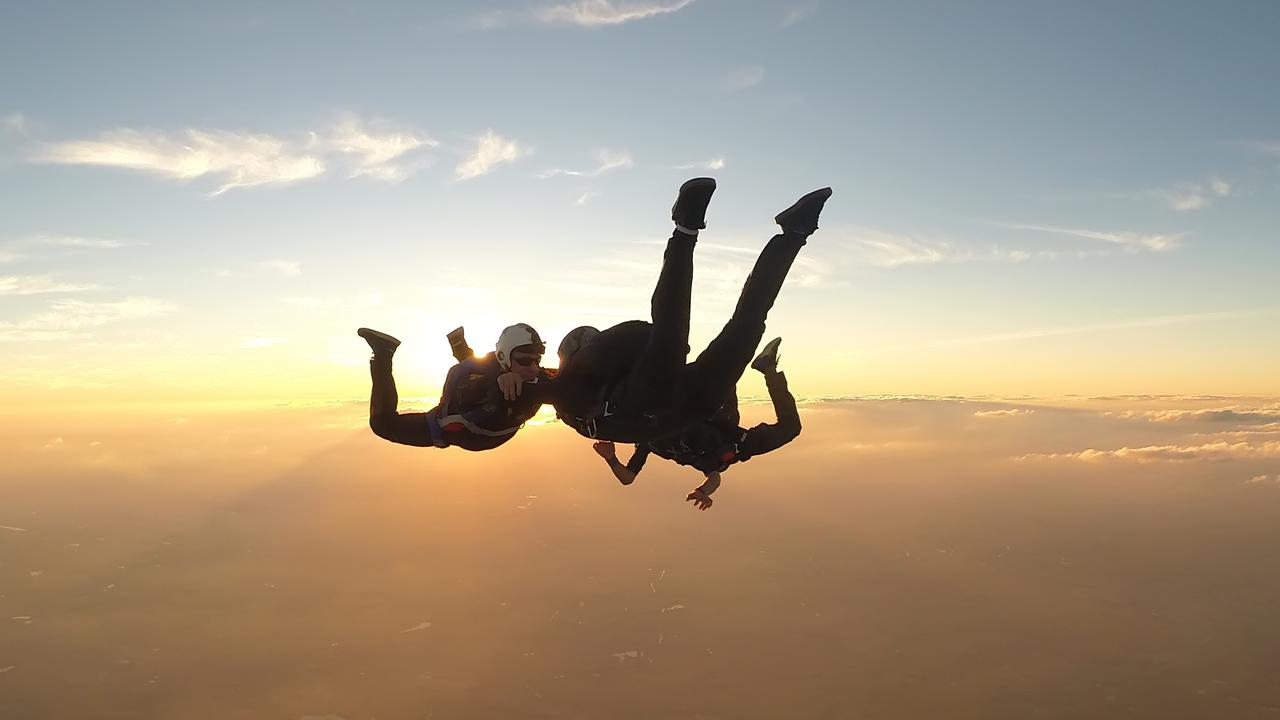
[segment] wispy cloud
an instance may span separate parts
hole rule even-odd
[[[606,149],[600,149],[594,155],[598,163],[595,168],[588,170],[552,169],[539,174],[538,178],[549,178],[562,175],[581,177],[595,177],[612,170],[632,167],[634,163],[630,154],[626,151],[613,151]]]
[[[388,182],[398,182],[412,175],[422,163],[407,162],[409,156],[419,150],[439,146],[438,142],[411,130],[384,129],[380,133],[366,128],[363,122],[357,118],[347,118],[326,135],[313,135],[313,144],[327,151],[341,155],[351,163],[350,177],[365,176]]]
[[[540,22],[550,24],[567,24],[585,27],[597,27],[621,24],[676,12],[691,4],[694,0],[667,0],[667,2],[622,0],[575,0],[577,1],[546,6],[533,10],[533,17]]]
[[[31,238],[31,242],[50,246],[99,249],[114,249],[123,247],[127,244],[117,240],[68,236],[39,235]]]
[[[235,188],[288,184],[318,178],[333,168],[346,169],[349,177],[363,176],[385,181],[399,181],[412,174],[422,164],[409,162],[411,154],[439,144],[415,131],[394,129],[372,130],[354,116],[329,129],[307,133],[307,140],[298,142],[268,134],[212,130],[188,129],[174,135],[152,130],[119,129],[104,133],[96,138],[38,144],[29,158],[32,162],[126,168],[182,181],[210,178],[217,183],[214,196]]]
[[[476,151],[455,168],[455,180],[467,180],[487,174],[500,164],[512,162],[530,153],[530,149],[520,146],[516,141],[500,136],[490,130],[478,138]]]
[[[143,297],[131,297],[120,301],[95,303],[76,300],[57,301],[51,304],[50,309],[27,320],[18,322],[0,321],[0,341],[41,340],[62,338],[90,329],[117,322],[151,317],[175,311],[176,306],[165,300]]]
[[[765,79],[765,69],[758,65],[752,65],[736,68],[726,77],[724,83],[726,88],[731,92],[743,90],[760,84]]]
[[[78,284],[61,281],[50,275],[32,276],[22,276],[10,275],[0,277],[0,296],[26,295],[60,293],[73,293],[96,289],[97,285],[87,284]]]
[[[717,156],[704,161],[692,162],[680,165],[674,166],[674,169],[694,169],[717,170],[724,168],[726,164],[726,159],[722,156]]]
[[[287,277],[296,277],[301,275],[302,271],[300,263],[295,261],[268,261],[260,264],[261,268],[278,274]]]
[[[809,3],[794,6],[788,9],[780,24],[780,28],[788,28],[798,23],[814,14],[818,8],[818,3]]]
[[[1214,198],[1228,197],[1232,191],[1232,185],[1227,181],[1218,177],[1212,177],[1202,183],[1186,183],[1168,188],[1160,188],[1147,191],[1146,195],[1158,199],[1171,209],[1182,212],[1205,208],[1211,205]]]
[[[902,233],[896,233],[865,227],[853,226],[833,228],[827,231],[841,239],[836,242],[848,251],[847,257],[852,263],[888,268],[913,265],[966,262],[1022,262],[1031,258],[1031,253],[1021,250],[1001,248],[997,246],[982,250],[957,246],[953,241],[947,239]]]
[[[1009,341],[1106,331],[1146,328],[1198,322],[1207,322],[1272,315],[1280,313],[1280,308],[1261,308],[1248,310],[1195,313],[1144,317],[1105,323],[1100,323],[1076,326],[1037,328],[972,337],[939,340],[920,347],[939,347]]]
[[[914,237],[903,234],[897,234],[866,228],[855,228],[845,239],[844,244],[854,253],[853,260],[861,264],[867,264],[882,267],[894,267],[902,265],[939,263],[956,255],[955,249],[949,241]]]
[[[1004,418],[1031,415],[1035,413],[1035,409],[1013,408],[1004,409],[981,411],[977,411],[973,413],[973,417],[982,418]]]
[[[1019,460],[1075,460],[1084,462],[1127,461],[1142,463],[1165,462],[1187,462],[1279,457],[1280,453],[1280,441],[1267,442],[1255,445],[1247,442],[1234,442],[1219,441],[1197,445],[1155,445],[1131,448],[1127,447],[1111,450],[1088,449],[1076,452],[1060,453],[1032,453],[1020,456]]]
[[[585,206],[588,202],[596,197],[598,197],[599,193],[591,191],[587,191],[580,194],[575,201],[575,205],[580,206]]]
[[[1280,474],[1268,475],[1267,474],[1254,476],[1244,484],[1259,485],[1267,485],[1280,487]]]
[[[219,180],[220,184],[214,195],[239,187],[289,183],[317,177],[324,172],[325,166],[319,157],[293,147],[285,141],[269,135],[236,133],[225,131],[187,130],[179,140],[157,132],[124,129],[106,133],[94,140],[77,140],[43,145],[33,157],[33,161],[56,164],[108,166],[134,169],[178,180],[189,180],[208,175]]]
[[[1140,233],[1125,231],[1101,231],[1082,229],[1065,228],[1041,225],[1014,223],[992,223],[997,226],[1010,229],[1035,231],[1104,242],[1117,245],[1130,252],[1138,252],[1144,250],[1157,252],[1173,249],[1179,245],[1182,234],[1162,234]]]
[[[38,248],[62,248],[73,252],[80,250],[103,250],[116,249],[141,243],[126,243],[118,240],[57,235],[33,235],[3,242],[0,242],[0,263],[8,263],[33,257],[39,257],[49,253],[42,253]]]

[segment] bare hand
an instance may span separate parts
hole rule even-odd
[[[700,490],[695,489],[687,496],[686,500],[694,502],[696,507],[701,510],[705,510],[711,507],[713,502],[712,498],[704,493]]]
[[[514,372],[507,372],[498,376],[497,381],[500,389],[505,399],[509,401],[513,400],[521,395],[522,384],[523,380]]]
[[[593,450],[608,462],[616,459],[616,451],[615,444],[611,441],[598,441],[593,444]]]

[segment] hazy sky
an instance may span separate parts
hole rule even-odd
[[[365,348],[352,331],[367,324],[403,337],[401,382],[411,393],[432,394],[449,360],[442,333],[463,323],[480,349],[507,323],[532,322],[554,343],[570,327],[644,317],[676,186],[687,177],[709,173],[721,181],[698,253],[693,348],[699,349],[724,320],[755,252],[773,232],[771,217],[805,191],[831,184],[836,193],[771,317],[770,334],[784,335],[784,362],[802,393],[1274,393],[1280,352],[1277,226],[1280,189],[1280,101],[1274,91],[1280,7],[1268,2],[864,3],[701,0],[535,0],[510,3],[212,3],[6,3],[0,11],[0,394],[11,401],[352,398],[366,392]]]

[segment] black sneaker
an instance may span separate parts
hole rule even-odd
[[[780,357],[779,350],[782,339],[779,337],[767,343],[761,352],[751,363],[751,367],[761,373],[767,375],[777,372],[777,367]]]
[[[818,227],[817,222],[826,200],[832,195],[832,188],[826,187],[809,193],[802,197],[790,207],[775,216],[775,222],[780,225],[785,233],[807,236],[813,233]]]
[[[446,336],[450,344],[454,358],[460,362],[475,357],[474,350],[470,347],[465,338],[464,328],[460,326],[447,334]]]
[[[367,328],[359,328],[357,334],[367,341],[375,356],[382,355],[392,355],[401,343],[401,341],[391,335]]]
[[[678,197],[672,209],[672,219],[676,225],[692,230],[705,229],[705,214],[712,195],[716,187],[716,181],[712,178],[694,178],[684,183],[680,188]]]

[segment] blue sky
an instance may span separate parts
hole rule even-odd
[[[711,173],[721,181],[699,251],[694,349],[723,323],[753,253],[773,231],[771,216],[804,192],[828,184],[836,194],[770,320],[793,374],[806,374],[817,392],[1280,392],[1268,369],[1279,360],[1276,213],[1280,176],[1280,101],[1273,91],[1280,8],[1271,3],[891,3],[547,0],[521,3],[471,3],[97,4],[46,3],[0,9],[0,94],[0,311],[1,373],[16,386],[137,389],[211,384],[219,368],[283,396],[362,393],[361,347],[349,331],[369,323],[403,336],[425,393],[448,361],[438,335],[467,323],[476,345],[509,321],[530,321],[551,338],[580,323],[603,325],[644,315],[674,190],[688,176]]]

